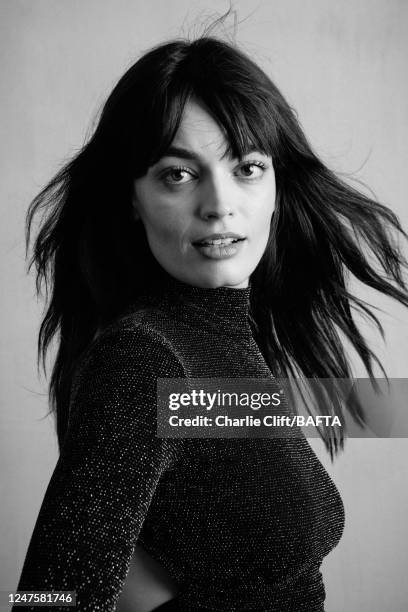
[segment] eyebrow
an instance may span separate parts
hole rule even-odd
[[[188,160],[198,160],[199,156],[192,151],[183,147],[174,146],[170,146],[163,154],[160,158],[167,157],[177,157]]]
[[[192,161],[199,161],[201,156],[186,148],[177,146],[170,146],[161,156],[159,160],[166,157],[176,157],[187,160]],[[247,151],[242,155],[244,156],[249,154],[253,152],[258,152],[264,154],[259,148],[254,145],[250,145]],[[220,159],[224,159],[227,154],[227,150],[226,150]]]

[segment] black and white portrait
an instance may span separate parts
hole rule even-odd
[[[1,529],[0,564],[1,610],[74,609],[80,612],[401,612],[407,609],[407,383],[408,375],[407,198],[408,86],[406,80],[408,4],[397,0],[300,1],[128,0],[39,1],[3,0],[0,10],[2,82],[1,197],[2,206]]]

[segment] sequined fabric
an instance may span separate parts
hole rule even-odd
[[[325,592],[319,568],[323,558],[338,544],[344,525],[344,509],[337,489],[305,439],[163,439],[156,436],[156,377],[273,377],[252,336],[247,316],[251,289],[208,289],[193,287],[169,278],[161,290],[139,299],[124,316],[95,339],[77,369],[73,385],[68,432],[36,522],[20,580],[18,590],[77,590],[78,612],[114,611],[125,581],[136,542],[165,567],[179,586],[178,605],[180,611],[323,612]]]

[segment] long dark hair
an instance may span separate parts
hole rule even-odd
[[[234,45],[206,35],[194,41],[178,40],[157,46],[137,61],[122,77],[107,100],[95,132],[83,149],[60,171],[32,202],[27,215],[27,248],[30,243],[33,217],[41,210],[44,214],[29,263],[37,268],[37,291],[46,283],[48,306],[39,332],[38,351],[44,362],[52,337],[58,337],[58,349],[49,387],[51,409],[56,412],[57,436],[61,448],[68,422],[70,389],[76,363],[97,332],[114,319],[140,291],[157,266],[150,251],[142,224],[133,223],[131,213],[133,181],[158,160],[175,136],[187,101],[193,97],[203,103],[224,131],[233,157],[241,158],[251,145],[272,157],[276,177],[277,193],[268,246],[252,277],[251,319],[254,335],[274,376],[282,378],[301,375],[307,378],[349,378],[352,374],[338,333],[343,332],[357,352],[372,379],[374,361],[381,365],[354,323],[351,308],[357,308],[371,318],[383,334],[382,326],[367,304],[348,292],[346,274],[408,306],[408,294],[401,272],[406,265],[393,234],[406,236],[394,212],[342,181],[319,160],[308,143],[290,106],[268,76]],[[322,434],[330,453],[338,450],[337,439],[328,430]],[[358,402],[347,407],[357,421],[364,424],[364,415]],[[332,412],[340,414],[340,406],[333,402]]]

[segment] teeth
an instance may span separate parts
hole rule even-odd
[[[209,240],[201,243],[199,244],[206,245],[227,245],[237,241],[237,239],[229,238],[225,238],[223,239],[219,239]]]

